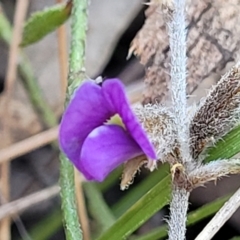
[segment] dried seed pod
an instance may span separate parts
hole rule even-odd
[[[203,153],[206,148],[212,145],[221,138],[232,129],[239,123],[240,111],[240,95],[239,97],[240,89],[240,61],[234,66],[232,67],[230,71],[223,76],[216,86],[215,85],[206,98],[201,102],[192,119],[190,125],[190,142],[191,154],[194,159],[200,159],[200,154]]]

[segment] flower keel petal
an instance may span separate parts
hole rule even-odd
[[[122,127],[115,125],[104,125],[106,126],[101,126],[92,131],[86,139],[83,145],[79,163],[75,166],[85,175],[85,177],[89,180],[103,181],[108,174],[114,169],[126,161],[134,157],[138,156],[142,154],[142,150],[141,149]]]

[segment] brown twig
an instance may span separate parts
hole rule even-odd
[[[81,173],[77,172],[79,171],[75,169],[75,174],[74,172],[75,177],[76,195],[78,206],[78,213],[82,229],[83,235],[84,240],[89,240],[91,239],[89,226],[89,222],[85,205],[84,193],[83,192],[82,185],[83,181]]]
[[[45,145],[50,143],[57,139],[58,131],[58,127],[54,127],[50,129],[42,132],[33,136],[23,140],[8,147],[0,150],[0,163],[8,162],[9,161],[15,158],[25,154],[38,148]]]
[[[63,25],[59,27],[57,31],[58,37],[58,48],[59,58],[60,72],[61,84],[62,96],[62,100],[64,100],[67,86],[67,81],[68,57],[66,30],[66,26],[64,25]],[[61,3],[64,1],[60,0],[56,0],[57,3]]]
[[[14,25],[12,42],[11,42],[9,54],[8,64],[6,76],[5,87],[3,96],[2,103],[3,122],[3,126],[2,139],[4,139],[3,146],[7,146],[11,140],[8,134],[8,130],[11,123],[10,124],[9,112],[9,108],[8,104],[10,101],[12,95],[15,82],[17,74],[17,65],[19,46],[21,39],[23,24],[26,14],[28,6],[29,1],[25,0],[19,0],[16,4],[16,8],[14,18]],[[3,197],[7,200],[9,200],[9,163],[6,162],[1,165],[0,172],[1,180],[0,178],[1,190]],[[6,239],[6,240],[10,239],[10,218],[6,218],[0,222],[0,239]]]
[[[58,185],[54,185],[45,189],[29,195],[25,197],[19,199],[8,203],[1,206],[0,209],[0,220],[4,219],[6,217],[12,217],[17,214],[27,209],[28,208],[33,206],[39,203],[55,196],[59,193],[60,189]],[[5,238],[0,238],[3,239],[7,239]]]

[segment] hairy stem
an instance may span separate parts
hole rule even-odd
[[[187,122],[187,109],[186,86],[186,43],[185,16],[184,12],[185,2],[184,0],[173,0],[173,11],[169,12],[171,21],[168,24],[169,37],[171,54],[171,73],[170,71],[171,79],[171,86],[170,86],[172,97],[173,108],[175,117],[175,121],[177,129],[177,138],[180,144],[181,154],[183,158],[183,162],[189,161],[189,146],[188,142],[189,136],[189,130]]]
[[[181,189],[175,188],[177,189],[173,189],[172,198],[172,200],[170,204],[170,218],[168,223],[169,227],[169,232],[168,230],[169,236],[169,240],[183,240],[185,239],[186,225],[187,213],[188,207],[189,191],[188,193],[185,189]]]
[[[169,37],[171,56],[171,84],[170,88],[172,96],[172,100],[175,124],[177,133],[176,137],[179,145],[180,155],[177,160],[180,164],[185,164],[180,168],[185,169],[191,161],[189,143],[189,131],[187,111],[186,81],[186,48],[185,11],[184,13],[185,4],[185,0],[173,0],[171,8],[168,5],[168,14],[170,18],[170,22],[168,24]],[[172,178],[174,180],[173,185],[172,199],[170,205],[170,219],[168,223],[169,225],[169,240],[185,240],[186,224],[186,220],[188,205],[189,192],[181,186],[182,180],[187,183],[186,175],[174,170]]]
[[[85,71],[84,67],[85,59],[85,43],[86,39],[87,19],[88,13],[87,15],[88,0],[73,0],[72,19],[71,32],[72,36],[71,43],[71,51],[69,61],[68,90],[67,88],[66,105],[67,105],[74,91],[79,85],[83,79]],[[61,174],[60,178],[61,192],[63,215],[65,223],[65,230],[66,236],[68,240],[82,240],[82,233],[80,229],[80,225],[78,219],[78,215],[76,205],[75,193],[74,182],[74,169],[72,165],[62,152],[60,156],[61,166]]]

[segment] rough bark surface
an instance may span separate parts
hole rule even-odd
[[[212,0],[194,1],[188,0],[186,9],[187,15],[187,36],[188,76],[188,93],[192,93],[197,87],[199,83],[212,74],[221,72],[229,62],[236,62],[239,57],[240,51],[240,41],[239,37],[240,29],[238,25],[240,18],[239,14],[240,6],[238,0],[211,1]],[[146,65],[146,74],[145,81],[146,87],[144,93],[144,104],[151,102],[160,101],[167,98],[168,95],[167,91],[169,79],[170,57],[170,53],[167,36],[164,15],[162,8],[153,4],[147,9],[146,14],[147,19],[144,26],[139,32],[133,42],[130,51],[139,56],[142,64]]]

